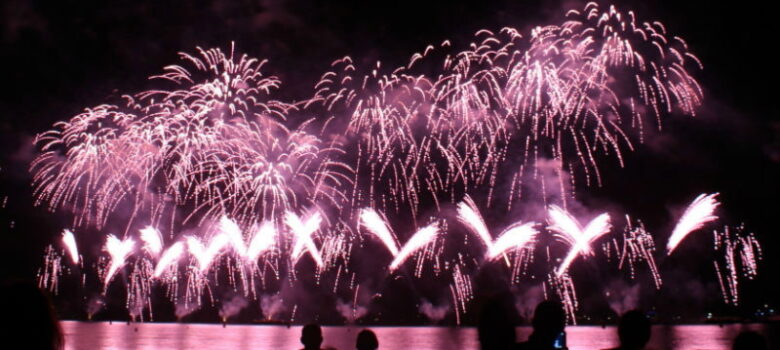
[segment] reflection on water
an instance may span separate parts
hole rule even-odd
[[[224,349],[236,350],[251,349],[297,349],[301,347],[299,341],[301,327],[246,325],[230,325],[224,328],[220,325],[204,324],[158,324],[148,323],[128,325],[121,323],[91,323],[67,321],[63,323],[67,350],[94,349],[116,350],[125,349],[203,349],[207,350]],[[777,334],[780,329],[776,326],[755,324],[751,325],[729,325],[721,327],[712,325],[654,326],[650,349],[703,349],[714,350],[729,349],[733,338],[742,330],[753,330],[770,335]],[[371,327],[377,334],[381,350],[405,349],[427,350],[452,349],[475,350],[479,348],[475,328],[411,327]],[[567,328],[567,336],[570,349],[602,349],[617,346],[617,339],[615,327],[577,326]],[[354,339],[362,327],[323,327],[324,345],[341,350],[354,349]],[[524,340],[530,332],[530,328],[522,327],[518,329],[518,338]],[[769,339],[772,343],[777,344],[777,339]]]

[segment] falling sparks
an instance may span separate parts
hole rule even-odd
[[[722,258],[713,261],[724,301],[728,304],[739,305],[739,282],[741,278],[752,280],[758,275],[758,263],[762,258],[762,252],[760,244],[752,233],[745,233],[744,224],[734,228],[724,227],[722,231],[713,231],[715,251],[722,254]]]

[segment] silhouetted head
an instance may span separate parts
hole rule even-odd
[[[303,327],[301,338],[301,342],[304,346],[305,349],[319,349],[321,344],[323,340],[322,336],[321,327],[316,324],[308,324]]]
[[[48,350],[63,349],[63,339],[61,329],[47,294],[31,283],[12,283],[3,285],[0,294],[0,306],[5,316],[9,321],[2,328],[2,339],[5,344],[17,344],[18,348]]]
[[[552,342],[565,328],[566,317],[563,304],[561,302],[552,300],[545,300],[538,304],[534,313],[534,317],[532,322],[534,338],[543,343]]]
[[[651,333],[651,325],[644,313],[638,310],[631,310],[622,315],[618,325],[618,334],[622,348],[635,349],[640,349],[644,347],[650,339]]]
[[[484,305],[481,311],[478,328],[478,336],[482,350],[504,350],[511,349],[514,345],[516,341],[515,326],[515,322],[509,311],[514,310],[513,305],[509,305],[500,298],[490,298]]]
[[[364,329],[357,335],[356,344],[356,350],[374,350],[378,348],[378,341],[376,336],[374,332],[368,329]]]
[[[763,336],[756,332],[752,331],[743,331],[735,338],[732,350],[766,350],[767,346],[766,342]]]

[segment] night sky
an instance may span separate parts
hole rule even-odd
[[[89,107],[115,100],[121,94],[140,92],[153,86],[146,78],[162,71],[162,67],[177,62],[179,51],[193,52],[197,46],[229,48],[233,41],[238,52],[269,59],[265,68],[284,82],[276,98],[302,100],[332,61],[349,54],[359,62],[381,61],[388,67],[404,64],[413,53],[446,39],[465,47],[475,31],[510,26],[523,30],[547,23],[558,23],[567,8],[582,8],[585,2],[565,1],[338,1],[220,0],[164,1],[55,1],[5,0],[0,5],[0,80],[4,88],[0,98],[0,201],[0,279],[31,279],[41,265],[43,248],[54,240],[68,220],[65,214],[53,214],[33,205],[28,167],[34,153],[31,137]],[[758,280],[745,284],[743,307],[732,311],[743,314],[766,302],[779,306],[780,285],[771,280],[780,266],[776,257],[780,244],[777,228],[780,163],[780,119],[778,115],[778,81],[776,46],[778,23],[768,4],[708,1],[616,1],[622,10],[634,9],[641,20],[660,20],[671,34],[683,37],[706,68],[694,74],[705,89],[705,101],[695,118],[683,117],[665,118],[663,131],[627,154],[623,170],[613,160],[603,162],[604,186],[578,189],[578,200],[588,206],[619,209],[642,217],[659,236],[671,230],[675,216],[698,193],[720,192],[722,224],[744,223],[763,243],[764,255]],[[697,260],[694,255],[711,245],[712,234],[702,231],[688,242],[687,252],[663,261],[666,280],[664,306],[682,305],[686,299],[673,296],[690,293],[684,282],[691,274],[674,274],[674,266],[699,266],[706,283],[716,283],[710,262]]]

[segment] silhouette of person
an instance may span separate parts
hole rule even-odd
[[[356,350],[376,350],[378,347],[378,341],[376,336],[374,332],[368,329],[364,329],[357,335],[356,344]]]
[[[19,348],[41,350],[58,350],[63,348],[64,341],[60,325],[47,294],[32,283],[11,283],[2,285],[0,296],[0,306],[10,322],[6,322],[5,326],[1,327],[0,336],[5,344],[11,344]]]
[[[518,343],[516,349],[521,350],[540,350],[555,349],[555,342],[559,335],[564,331],[565,327],[566,317],[563,305],[560,301],[546,300],[538,304],[535,310],[532,322],[533,331],[526,342]]]
[[[764,350],[768,349],[766,342],[763,336],[756,332],[752,331],[743,331],[735,338],[732,349],[735,350]]]
[[[320,347],[323,341],[322,333],[320,325],[314,324],[308,324],[303,327],[302,332],[300,340],[304,346],[303,350],[320,350]]]
[[[486,301],[481,311],[478,326],[478,337],[480,344],[482,350],[508,350],[513,348],[516,342],[515,325],[514,321],[507,311],[514,306],[507,307],[500,298],[491,298]]]
[[[612,350],[638,350],[643,349],[650,339],[651,333],[651,323],[644,314],[644,313],[638,310],[630,310],[621,316],[618,326],[618,335],[620,342],[620,346]]]

